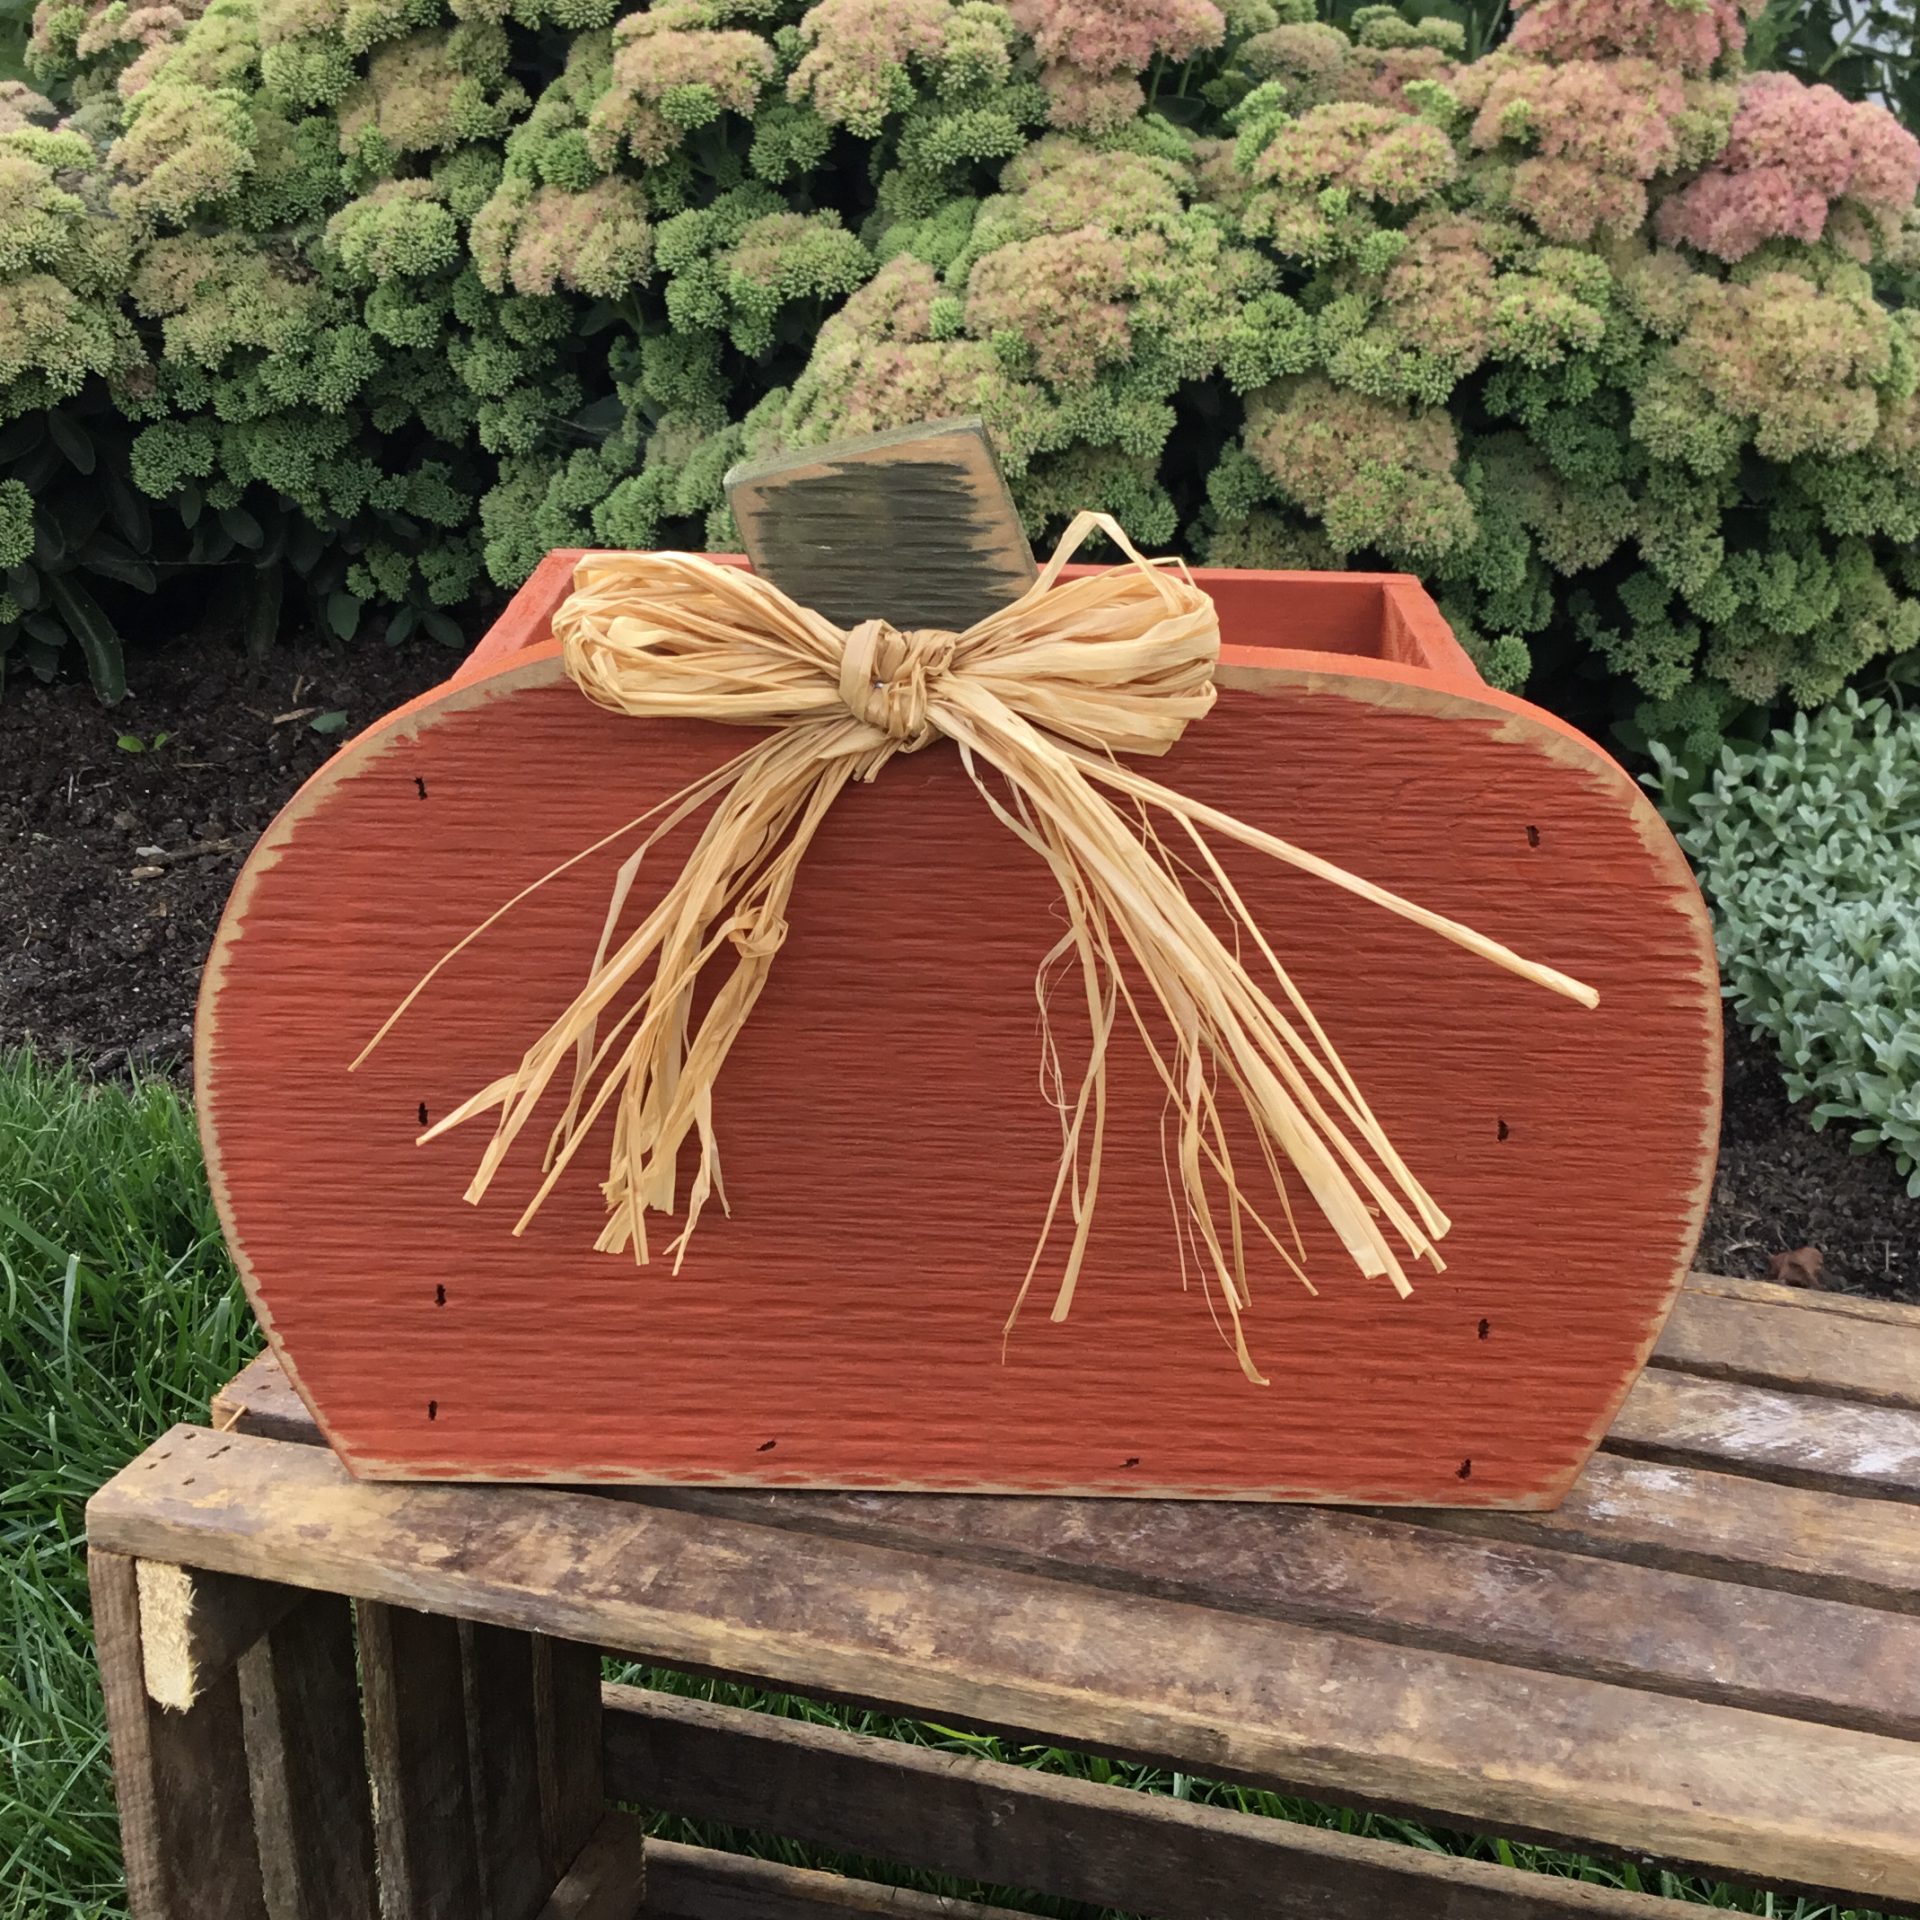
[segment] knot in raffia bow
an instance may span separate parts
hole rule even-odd
[[[585,987],[517,1065],[421,1136],[423,1140],[496,1108],[500,1118],[466,1197],[478,1202],[557,1074],[571,1061],[571,1084],[546,1148],[544,1177],[514,1231],[523,1231],[610,1102],[614,1120],[601,1249],[647,1258],[646,1212],[675,1212],[682,1147],[699,1149],[673,1251],[677,1267],[710,1194],[725,1203],[714,1117],[714,1084],[786,938],[788,901],[807,845],[840,790],[902,754],[948,737],[992,815],[1048,864],[1060,886],[1068,929],[1039,965],[1043,1058],[1062,1124],[1062,1154],[1037,1246],[1007,1324],[1027,1297],[1064,1205],[1072,1223],[1052,1315],[1065,1318],[1085,1254],[1099,1187],[1108,1048],[1123,1011],[1146,1047],[1175,1119],[1168,1173],[1183,1212],[1181,1270],[1190,1241],[1227,1311],[1228,1333],[1244,1373],[1261,1382],[1243,1336],[1249,1222],[1309,1287],[1298,1230],[1285,1243],[1247,1197],[1222,1115],[1224,1088],[1233,1089],[1291,1228],[1281,1163],[1291,1164],[1360,1269],[1410,1291],[1397,1247],[1437,1268],[1447,1220],[1404,1164],[1241,898],[1206,836],[1214,833],[1296,866],[1588,1006],[1592,990],[1306,852],[1132,772],[1115,755],[1164,753],[1213,703],[1220,630],[1212,603],[1181,566],[1144,560],[1110,516],[1081,513],[1029,592],[963,632],[900,631],[877,619],[844,630],[749,572],[686,553],[589,555],[554,622],[568,673],[591,700],[626,715],[708,719],[771,729],[745,751],[564,866],[652,821],[651,830],[619,869]],[[714,808],[677,878],[631,932],[619,929],[642,860],[664,835],[706,805]],[[1078,969],[1091,1033],[1088,1060],[1069,1092],[1047,1023],[1050,979],[1062,963]],[[1126,555],[1126,565],[1063,583],[1065,563],[1097,527]],[[1230,947],[1186,894],[1182,872],[1196,875],[1233,925]],[[731,966],[694,1022],[695,984],[730,952]],[[1177,860],[1152,829],[1160,815],[1191,845]],[[1243,936],[1273,976],[1271,993],[1241,963]]]

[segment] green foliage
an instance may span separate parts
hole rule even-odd
[[[1421,571],[1490,678],[1553,698],[1557,673],[1603,671],[1628,734],[1701,742],[1754,708],[1823,702],[1865,671],[1898,673],[1920,639],[1913,542],[1920,537],[1920,342],[1906,298],[1920,267],[1920,148],[1884,114],[1784,80],[1743,81],[1739,45],[1757,0],[1531,0],[1497,51],[1490,19],[1362,5],[1317,20],[1306,0],[1185,0],[1156,9],[1101,0],[664,0],[614,20],[610,0],[209,0],[201,11],[72,0],[41,8],[30,57],[47,95],[0,89],[0,421],[85,419],[106,485],[6,439],[0,464],[35,500],[34,552],[0,599],[0,650],[50,672],[70,631],[111,689],[115,594],[180,566],[249,571],[257,626],[278,604],[337,633],[363,613],[407,630],[479,590],[515,586],[552,544],[732,539],[719,482],[729,461],[964,410],[986,417],[1036,542],[1084,503],[1120,512],[1138,537],[1228,563],[1285,557]],[[120,527],[120,494],[139,494],[143,539]]]
[[[1848,692],[1839,702],[1748,749],[1724,748],[1704,782],[1694,782],[1670,753],[1658,754],[1663,808],[1693,861],[1712,906],[1728,996],[1741,1020],[1771,1036],[1780,1048],[1790,1095],[1815,1101],[1814,1125],[1852,1124],[1856,1149],[1891,1151],[1915,1196],[1920,1185],[1920,921],[1920,715]]]

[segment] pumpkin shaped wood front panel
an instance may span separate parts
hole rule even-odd
[[[479,1208],[462,1201],[490,1122],[417,1146],[417,1133],[509,1067],[574,994],[598,940],[616,848],[554,879],[452,962],[357,1073],[347,1063],[428,967],[517,889],[740,749],[747,735],[707,723],[635,722],[589,705],[543,639],[573,557],[555,555],[455,681],[357,737],[291,801],[244,868],[208,966],[198,1029],[198,1096],[214,1191],[252,1300],[286,1368],[347,1465],[362,1476],[637,1481],[1541,1506],[1565,1492],[1646,1359],[1693,1250],[1712,1175],[1720,1069],[1717,977],[1706,915],[1678,848],[1627,775],[1563,723],[1480,685],[1418,587],[1388,576],[1211,575],[1226,634],[1218,702],[1154,775],[1597,987],[1596,1011],[1556,998],[1318,880],[1232,849],[1224,862],[1403,1156],[1453,1220],[1444,1274],[1416,1268],[1411,1299],[1355,1272],[1295,1180],[1290,1186],[1318,1296],[1256,1252],[1248,1334],[1271,1387],[1241,1377],[1169,1209],[1158,1084],[1131,1041],[1115,1051],[1097,1226],[1069,1319],[1049,1323],[1047,1268],[1010,1338],[1002,1328],[1044,1214],[1059,1155],[1059,1121],[1042,1088],[1034,970],[1062,927],[1048,871],[990,816],[945,742],[898,762],[839,801],[804,862],[786,948],[720,1080],[715,1109],[730,1217],[710,1205],[680,1269],[596,1253],[605,1154],[590,1144],[521,1238],[511,1228],[539,1176],[532,1128]],[[658,897],[695,835],[689,822],[643,867],[627,923]],[[1055,1022],[1071,1066],[1072,1009]]]

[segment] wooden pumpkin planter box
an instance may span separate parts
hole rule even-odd
[[[1719,1001],[1710,927],[1681,854],[1632,780],[1590,742],[1536,707],[1485,687],[1420,585],[1406,576],[1199,570],[1223,629],[1218,705],[1154,769],[1155,777],[1593,985],[1596,1010],[1553,997],[1311,876],[1229,850],[1232,877],[1400,1150],[1451,1218],[1444,1273],[1416,1271],[1411,1298],[1355,1272],[1309,1201],[1295,1205],[1318,1294],[1256,1258],[1247,1331],[1270,1388],[1241,1377],[1196,1274],[1184,1288],[1162,1154],[1161,1090],[1129,1034],[1115,1040],[1099,1213],[1071,1316],[1051,1325],[1042,1299],[1002,1335],[1060,1160],[1059,1116],[1039,1085],[1034,970],[1063,924],[1053,876],[989,817],[949,742],[895,763],[836,802],[800,872],[786,944],[714,1096],[730,1216],[710,1205],[680,1270],[592,1251],[605,1212],[596,1170],[562,1181],[521,1238],[511,1231],[540,1159],[477,1208],[460,1203],[479,1143],[415,1136],[503,1070],[570,1000],[601,931],[615,851],[579,863],[461,952],[357,1073],[347,1063],[428,968],[500,902],[741,748],[740,729],[606,713],[566,680],[549,629],[581,555],[554,552],[448,682],[359,735],[309,781],[264,837],[238,883],[209,964],[198,1024],[197,1091],[218,1209],[271,1345],[332,1446],[362,1478],[665,1482],[1536,1507],[1561,1499],[1643,1367],[1687,1267],[1709,1193],[1720,1107]],[[648,857],[629,912],[657,898],[693,843],[692,822]]]

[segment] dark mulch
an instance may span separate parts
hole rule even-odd
[[[82,687],[15,687],[0,704],[0,1048],[25,1040],[109,1074],[135,1063],[160,1065],[186,1079],[198,975],[236,870],[247,849],[302,780],[333,751],[341,735],[315,733],[303,709],[346,713],[354,730],[446,676],[454,657],[441,649],[286,644],[266,663],[250,663],[216,633],[199,633],[134,657],[132,696],[109,713]],[[1816,1134],[1787,1100],[1770,1050],[1737,1029],[1729,1030],[1727,1093],[1720,1170],[1698,1264],[1715,1271],[1766,1278],[1773,1255],[1818,1248],[1826,1287],[1920,1301],[1920,1202],[1909,1199],[1888,1155],[1853,1155],[1843,1133]],[[123,734],[150,744],[138,754],[116,744]]]

